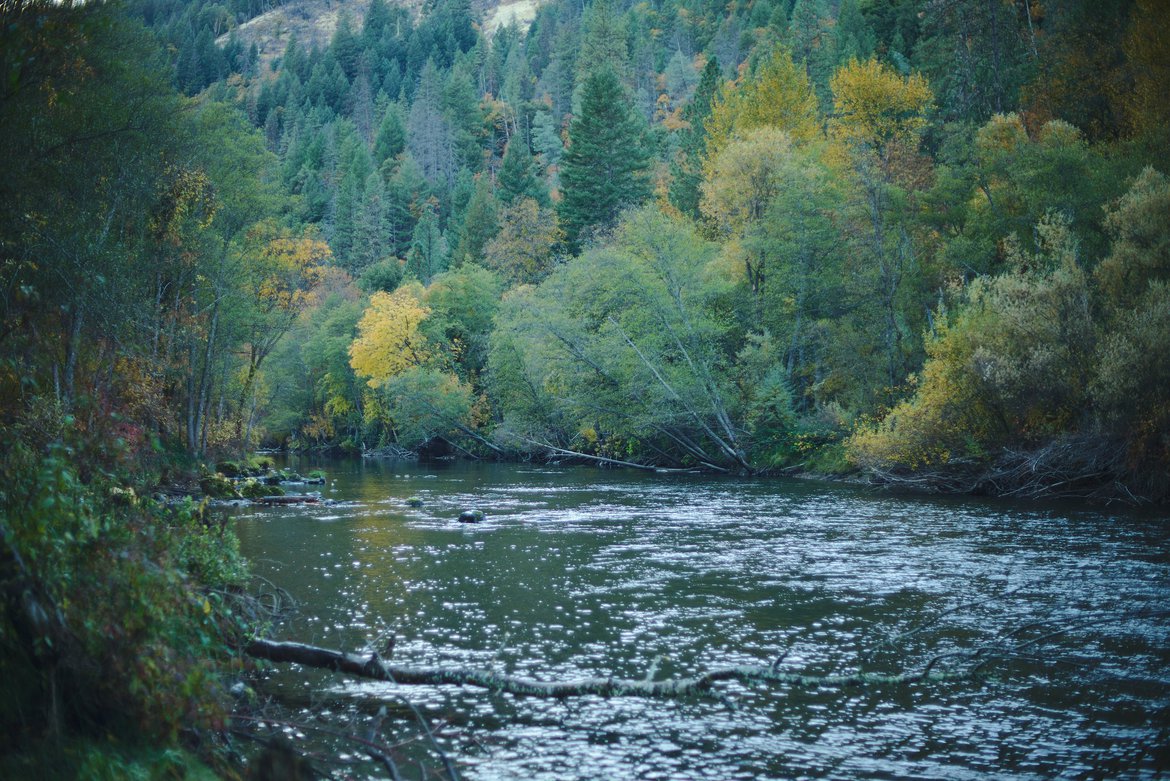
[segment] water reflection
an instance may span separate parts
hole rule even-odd
[[[643,676],[655,655],[666,655],[658,675],[687,674],[730,663],[767,661],[784,652],[784,666],[806,672],[895,671],[921,664],[934,653],[972,647],[1028,622],[1056,619],[1075,630],[1046,644],[1044,660],[1019,660],[986,681],[838,691],[728,687],[734,709],[722,701],[585,700],[557,703],[446,689],[411,689],[409,698],[448,725],[440,732],[471,778],[903,778],[1152,776],[1168,768],[1166,718],[1170,704],[1170,627],[1163,617],[1108,621],[1096,617],[1165,608],[1170,590],[1170,525],[1162,518],[1110,515],[1081,508],[1024,506],[874,495],[861,489],[802,482],[660,477],[586,469],[340,462],[325,465],[338,506],[252,510],[241,513],[238,528],[245,549],[263,573],[306,603],[282,637],[354,649],[391,630],[400,637],[395,656],[418,663],[461,663],[541,676]],[[280,669],[269,685],[349,696],[387,696],[386,686]],[[471,506],[487,511],[484,524],[456,524],[458,512]],[[424,499],[422,508],[406,507],[410,495]]]

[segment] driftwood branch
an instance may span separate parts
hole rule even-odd
[[[1128,484],[1133,478],[1126,465],[1124,443],[1094,436],[1067,436],[1033,450],[1002,449],[990,463],[958,457],[941,466],[911,471],[879,464],[867,464],[864,468],[875,482],[886,485],[940,493],[984,494],[1029,499],[1090,499],[1136,505],[1148,502],[1148,498],[1135,494]]]
[[[848,687],[866,685],[910,684],[928,680],[953,680],[971,677],[971,671],[935,672],[934,668],[943,657],[932,658],[920,672],[896,674],[857,673],[842,675],[811,675],[786,672],[764,665],[740,665],[715,669],[701,675],[656,681],[646,679],[586,678],[568,681],[546,681],[462,667],[419,667],[390,664],[373,654],[356,654],[298,643],[257,639],[250,642],[244,651],[252,657],[280,663],[294,663],[402,685],[447,685],[480,687],[495,692],[557,699],[582,696],[667,698],[711,693],[713,684],[724,681],[750,682],[808,687]]]

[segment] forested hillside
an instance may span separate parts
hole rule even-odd
[[[488,455],[573,454],[645,465],[743,471],[853,469],[960,490],[1032,491],[1034,476],[1146,494],[1167,483],[1167,208],[1164,2],[760,1],[727,5],[545,2],[528,28],[512,23],[485,34],[485,9],[460,0],[411,5],[290,3],[274,10],[333,36],[317,46],[286,24],[267,38],[255,22],[275,13],[266,4],[141,1],[81,8],[14,3],[7,16],[53,18],[46,28],[8,27],[5,127],[14,144],[6,179],[4,316],[10,417],[30,408],[116,412],[132,437],[178,443],[194,454],[263,444],[359,449],[383,446]]]
[[[647,465],[737,470],[852,468],[953,489],[1036,493],[1049,483],[1124,484],[1141,493],[1163,482],[1167,462],[1166,367],[1157,361],[1166,330],[1160,231],[1166,230],[1164,177],[1166,54],[1159,3],[801,2],[716,6],[547,3],[528,29],[504,26],[489,39],[468,3],[430,3],[420,14],[375,1],[362,19],[343,16],[328,47],[308,48],[295,39],[264,68],[231,43],[223,50],[234,76],[212,83],[205,95],[240,107],[278,159],[297,222],[315,226],[332,250],[334,274],[268,361],[255,402],[264,441],[301,447],[385,445],[479,453],[577,454]]]

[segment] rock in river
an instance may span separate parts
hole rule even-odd
[[[485,516],[484,512],[480,510],[465,510],[458,516],[458,521],[462,523],[477,523],[483,521]]]

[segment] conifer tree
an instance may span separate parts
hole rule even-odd
[[[583,85],[580,116],[575,117],[570,127],[570,144],[562,159],[561,175],[563,194],[558,210],[568,249],[577,252],[581,238],[588,229],[610,227],[623,210],[644,200],[651,193],[647,178],[648,154],[644,146],[642,121],[631,109],[629,101],[613,69],[604,68],[587,78]]]
[[[532,143],[534,149],[541,158],[541,163],[546,169],[557,164],[563,153],[563,145],[559,134],[557,122],[553,118],[551,111],[538,109],[533,120]]]
[[[444,115],[441,75],[434,62],[429,59],[422,71],[408,120],[408,145],[413,156],[420,166],[425,177],[429,182],[450,184],[456,171],[454,141],[451,127]]]
[[[485,173],[477,176],[473,194],[465,209],[452,256],[452,267],[458,267],[466,263],[479,263],[482,259],[485,245],[495,236],[499,229],[498,213],[500,206],[492,190],[489,178]]]
[[[387,160],[394,158],[404,150],[406,141],[405,128],[404,128],[400,111],[396,105],[391,104],[387,109],[381,123],[374,145],[374,156],[375,164],[379,166]]]
[[[431,199],[424,204],[423,211],[413,232],[410,249],[406,259],[406,272],[413,276],[425,285],[429,284],[433,276],[447,269],[448,255],[447,241],[440,231],[435,199]]]
[[[797,0],[793,8],[789,26],[789,35],[793,60],[803,68],[807,79],[816,92],[823,105],[827,105],[832,101],[828,88],[828,80],[833,62],[832,45],[836,42],[829,34],[829,13],[822,0]]]
[[[352,248],[349,265],[351,272],[358,276],[364,269],[380,260],[388,254],[390,231],[384,194],[385,186],[379,174],[371,173],[366,180],[359,210],[354,224]]]
[[[548,194],[535,174],[534,163],[526,142],[520,133],[512,137],[507,146],[498,176],[500,199],[506,206],[524,198],[532,198],[543,206],[548,206]]]
[[[670,202],[683,214],[694,219],[699,219],[700,186],[702,181],[702,163],[707,147],[707,133],[705,125],[721,81],[720,67],[717,59],[713,57],[708,60],[692,99],[683,111],[683,117],[689,126],[681,132],[679,154],[671,167],[672,179],[669,192]]]
[[[837,39],[835,47],[836,62],[839,67],[853,59],[862,60],[870,57],[875,47],[874,34],[861,12],[857,0],[842,0],[835,30]]]
[[[629,57],[626,26],[623,19],[611,6],[608,0],[598,0],[584,10],[581,24],[582,28],[579,53],[576,62],[577,76],[579,84],[592,73],[604,68],[612,69],[622,80],[629,77]]]

